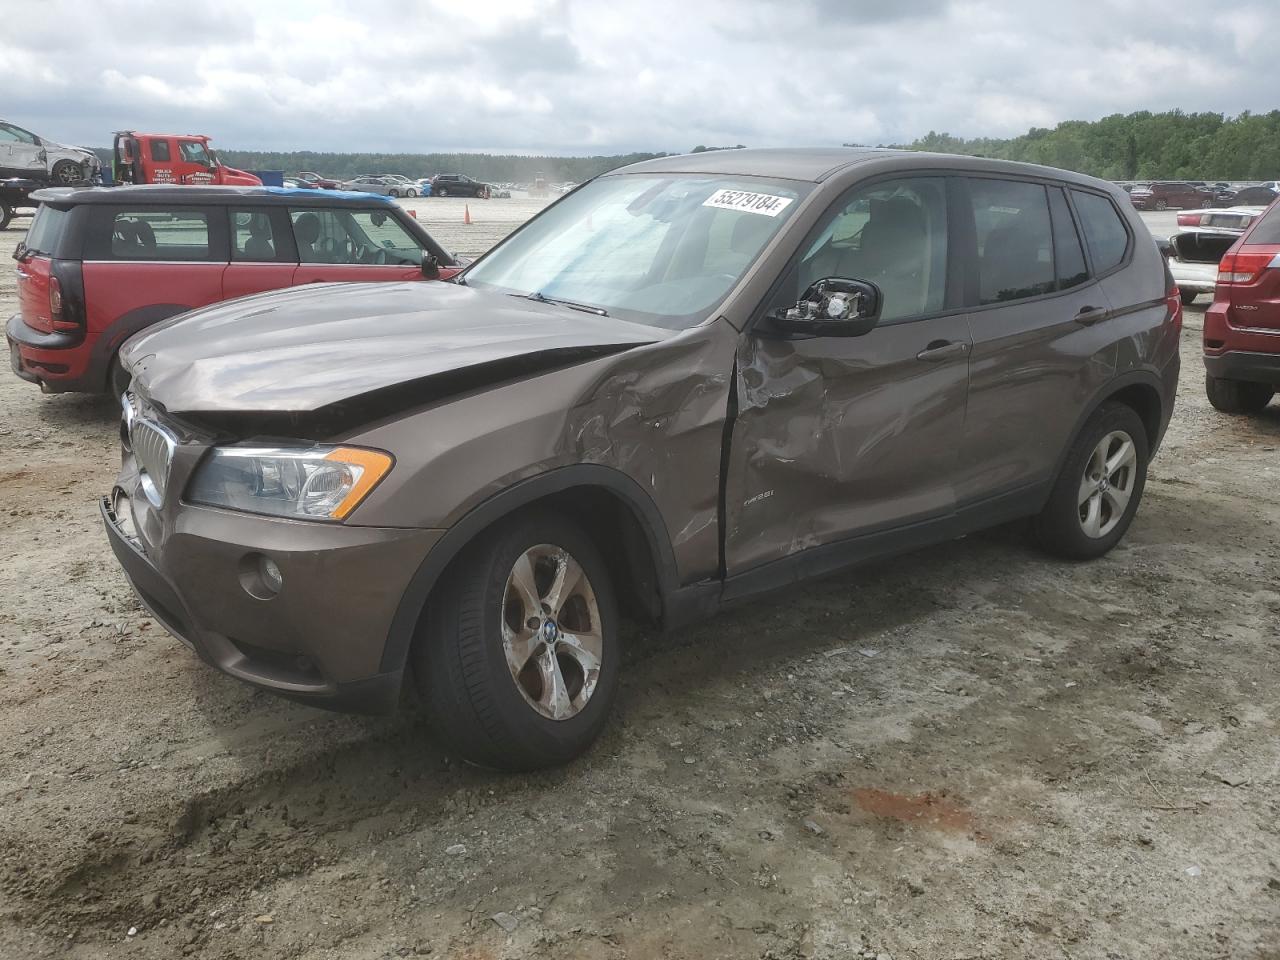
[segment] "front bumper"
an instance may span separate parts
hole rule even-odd
[[[147,502],[135,501],[119,486],[99,506],[111,547],[142,602],[155,618],[210,665],[251,685],[316,706],[351,712],[390,713],[398,705],[405,664],[386,673],[380,664],[393,618],[409,580],[442,532],[433,530],[377,528],[274,519],[176,503],[157,515]],[[284,576],[280,593],[263,600],[249,592],[257,555],[270,556]],[[155,547],[138,532],[143,529],[162,532]]]

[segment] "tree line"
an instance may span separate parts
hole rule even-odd
[[[1142,111],[1124,115],[1116,114],[1097,121],[1067,121],[1051,129],[1034,127],[1027,134],[1009,139],[965,139],[934,131],[902,147],[907,149],[979,156],[1044,164],[1112,180],[1185,179],[1241,181],[1280,179],[1280,109],[1261,114],[1246,112],[1232,118],[1219,113],[1186,113],[1176,110],[1162,113]]]

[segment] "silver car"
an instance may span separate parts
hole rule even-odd
[[[58,185],[69,185],[87,181],[99,180],[101,175],[101,162],[93,152],[84,148],[68,146],[38,135],[0,118],[0,178],[17,177],[53,182]]]
[[[417,188],[410,182],[386,176],[366,175],[360,175],[341,184],[341,189],[351,191],[371,193],[397,198],[402,197],[412,197],[417,195]]]

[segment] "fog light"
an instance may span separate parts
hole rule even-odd
[[[283,576],[279,567],[270,557],[257,553],[248,553],[239,560],[239,579],[244,590],[252,597],[262,600],[273,599],[283,587]]]
[[[260,574],[265,586],[274,594],[280,592],[283,584],[283,576],[277,564],[270,557],[262,556],[259,565]]]

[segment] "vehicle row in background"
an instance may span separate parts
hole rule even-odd
[[[1118,185],[1129,194],[1135,206],[1140,209],[1162,211],[1166,209],[1219,208],[1242,206],[1268,206],[1280,193],[1280,181],[1266,181],[1255,184],[1232,184],[1225,181],[1210,183],[1203,181],[1141,181],[1134,183],[1123,182]]]
[[[21,178],[62,185],[99,181],[101,177],[101,162],[93,152],[85,148],[62,144],[0,119],[0,179]]]
[[[6,332],[13,372],[49,392],[94,392],[122,387],[114,371],[117,348],[128,336],[161,320],[225,299],[316,282],[421,280],[452,276],[459,268],[456,259],[440,247],[400,206],[378,197],[268,188],[130,186],[112,190],[64,188],[38,190],[32,197],[42,204],[17,252],[19,313],[8,321]]]

